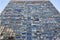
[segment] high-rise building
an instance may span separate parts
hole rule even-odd
[[[10,28],[13,29],[16,34],[16,40],[58,40],[60,37],[60,14],[57,10],[49,0],[44,0],[34,1],[30,1],[22,0],[24,1],[16,0],[11,0],[1,14],[1,26],[5,26]]]
[[[1,14],[0,16],[0,27],[1,25]]]

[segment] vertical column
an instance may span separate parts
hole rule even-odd
[[[32,35],[31,24],[31,17],[27,17],[27,40],[32,40]]]

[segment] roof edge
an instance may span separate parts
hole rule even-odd
[[[50,1],[48,0],[10,0],[13,1]]]

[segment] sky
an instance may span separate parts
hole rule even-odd
[[[11,0],[0,0],[0,13],[1,13],[10,1]],[[51,2],[60,13],[60,0],[50,0]]]

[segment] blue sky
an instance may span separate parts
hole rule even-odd
[[[0,0],[0,14],[6,6],[10,1],[11,0]],[[60,0],[50,0],[52,3],[56,8],[60,13]]]

